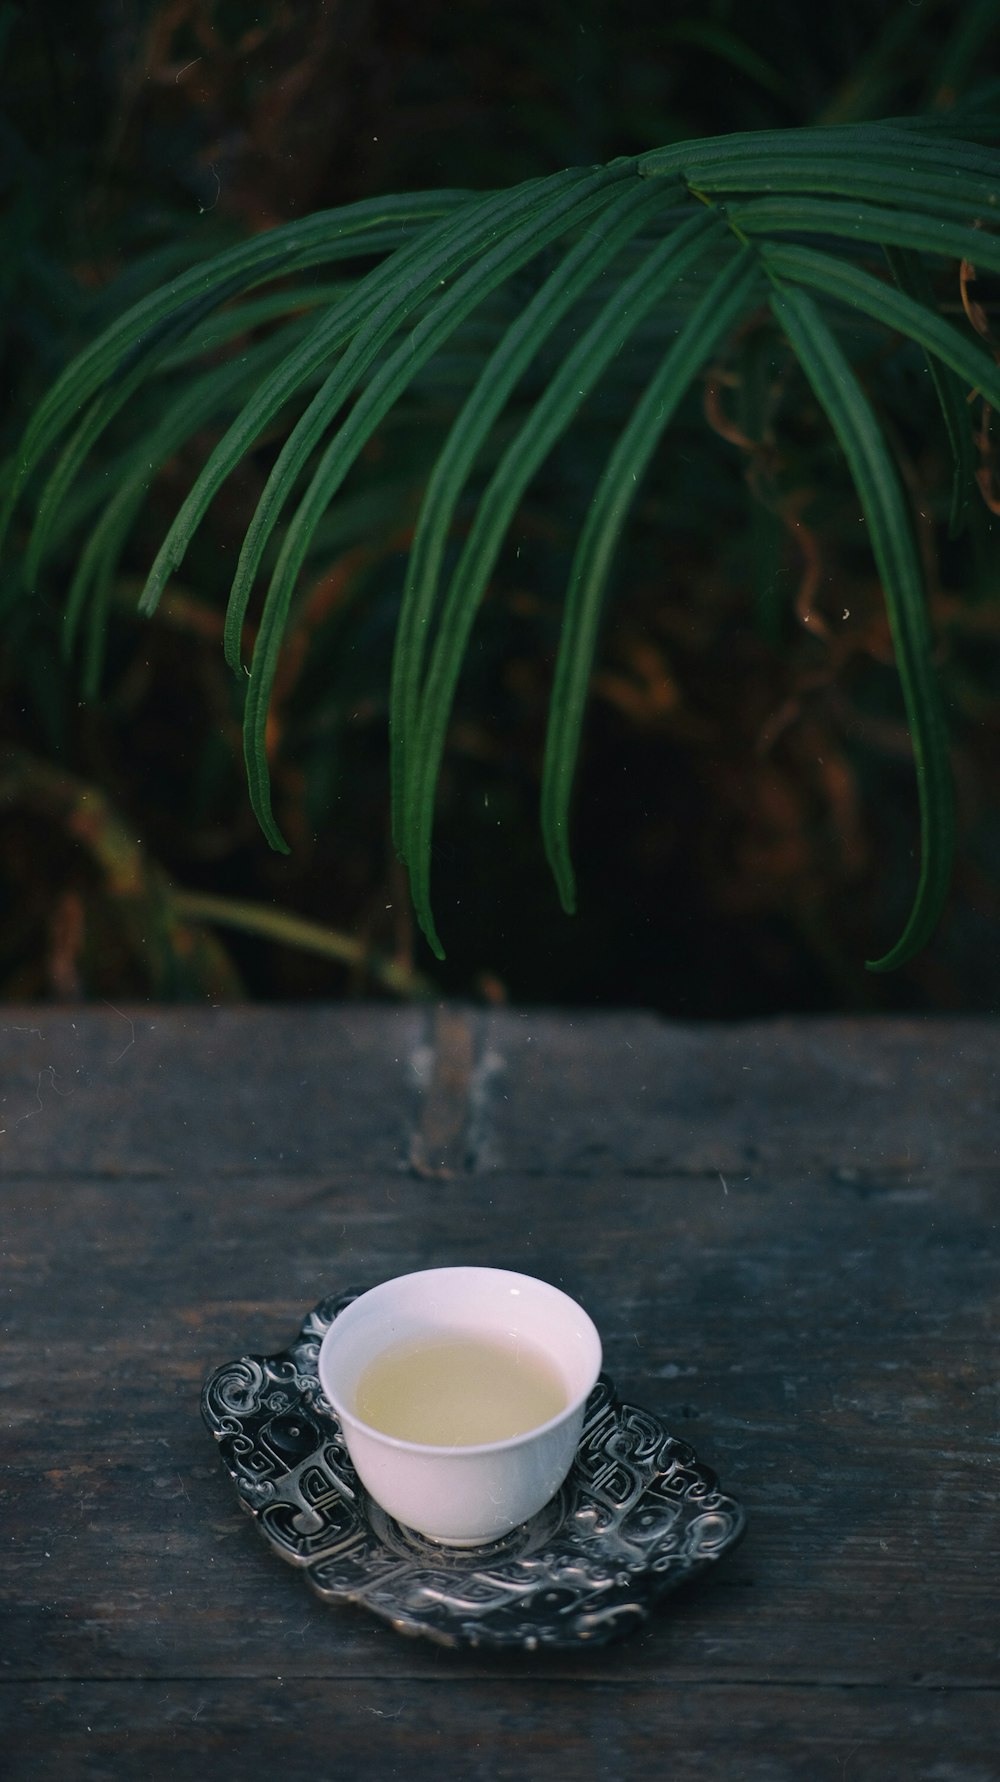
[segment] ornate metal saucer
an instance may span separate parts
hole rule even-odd
[[[217,1368],[205,1383],[201,1410],[244,1507],[276,1553],[304,1571],[309,1585],[327,1601],[360,1603],[405,1634],[424,1636],[448,1647],[554,1649],[603,1644],[622,1638],[643,1623],[664,1596],[731,1550],[745,1530],[742,1506],[720,1492],[714,1475],[648,1411],[619,1403],[609,1378],[602,1374],[588,1404],[581,1442],[572,1470],[560,1493],[538,1515],[499,1541],[471,1550],[446,1549],[394,1522],[364,1491],[349,1460],[336,1416],[319,1390],[317,1360],[322,1336],[355,1292],[327,1298],[306,1318],[294,1344],[274,1357],[245,1356]]]

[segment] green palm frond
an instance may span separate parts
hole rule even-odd
[[[394,828],[426,938],[441,953],[432,910],[430,868],[435,791],[455,694],[477,613],[520,506],[546,461],[602,392],[624,391],[622,349],[641,364],[641,391],[597,470],[569,574],[547,737],[542,794],[543,840],[565,907],[575,904],[569,837],[571,792],[600,621],[634,499],[658,457],[668,428],[707,364],[748,321],[785,341],[826,418],[856,491],[888,611],[915,760],[923,851],[916,893],[903,933],[874,969],[898,965],[927,941],[947,896],[954,839],[948,748],[914,528],[861,336],[923,349],[955,465],[950,528],[957,534],[972,496],[974,466],[967,398],[973,389],[1000,409],[1000,370],[976,333],[938,313],[934,283],[962,258],[1000,272],[1000,126],[992,102],[953,115],[729,135],[533,180],[505,192],[446,191],[356,204],[279,228],[178,276],[124,314],[67,368],[37,411],[10,475],[3,524],[30,494],[34,511],[24,582],[30,586],[78,513],[85,534],[67,599],[67,641],[86,629],[87,687],[96,685],[109,593],[152,477],[206,425],[222,428],[152,563],[140,604],[149,613],[183,559],[216,494],[266,438],[280,441],[233,575],[225,632],[227,660],[246,681],[245,749],[251,800],[270,843],[285,847],[271,805],[266,729],[272,687],[306,559],[316,549],[342,486],[380,428],[449,363],[458,377],[459,402],[442,440],[430,448],[398,620],[390,702]],[[97,513],[80,477],[102,437],[131,440],[132,462]],[[268,578],[248,671],[242,667],[246,619],[264,573]]]

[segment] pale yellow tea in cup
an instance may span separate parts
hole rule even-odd
[[[365,1367],[358,1380],[354,1404],[355,1414],[371,1427],[399,1440],[434,1446],[455,1447],[505,1441],[534,1429],[562,1413],[570,1399],[562,1374],[543,1352],[520,1340],[515,1345],[476,1336],[441,1334],[403,1341],[386,1349]]]

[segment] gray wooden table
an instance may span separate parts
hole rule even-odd
[[[0,1024],[3,1363],[0,1768],[5,1778],[242,1777],[662,1778],[832,1782],[987,1782],[1000,1776],[1000,1519],[997,1508],[1000,1375],[996,1337],[1000,1187],[999,1023],[980,1020],[816,1020],[689,1028],[645,1017],[351,1007],[176,1011],[7,1009]],[[270,1552],[242,1513],[197,1411],[207,1370],[243,1352],[280,1349],[324,1294],[446,1261],[512,1265],[561,1283],[593,1312],[621,1395],[660,1413],[749,1509],[746,1542],[620,1647],[541,1657],[453,1653],[399,1635],[358,1608],[325,1606]]]

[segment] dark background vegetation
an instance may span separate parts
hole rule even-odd
[[[951,911],[932,948],[899,975],[875,980],[861,965],[895,939],[915,882],[917,823],[914,783],[879,590],[829,444],[808,407],[780,446],[746,421],[752,365],[710,373],[642,495],[618,577],[594,689],[576,801],[580,915],[562,916],[543,860],[536,815],[541,746],[577,485],[602,437],[572,440],[535,489],[480,620],[446,759],[436,836],[435,904],[449,959],[438,967],[415,940],[388,830],[386,703],[394,617],[422,471],[413,428],[384,436],[368,468],[382,501],[370,533],[313,565],[277,691],[272,737],[276,806],[293,854],[271,855],[248,810],[239,737],[239,693],[221,659],[221,613],[240,538],[276,447],[262,440],[254,472],[229,486],[154,621],[135,616],[136,588],[196,462],[181,454],[153,490],[115,599],[99,692],[84,701],[80,661],[65,659],[59,627],[73,544],[29,601],[18,596],[23,519],[0,575],[0,994],[4,997],[338,996],[380,989],[386,959],[454,994],[545,1002],[646,1004],[680,1016],[738,1016],[775,1010],[995,1008],[1000,987],[1000,686],[993,519],[986,501],[961,548],[943,543],[949,467],[933,409],[900,405],[896,448],[919,518],[955,744],[960,813],[959,862]],[[432,186],[488,187],[701,134],[895,114],[947,103],[996,66],[995,7],[947,0],[803,8],[799,0],[714,0],[650,8],[647,0],[450,0],[28,0],[0,7],[5,91],[2,286],[5,455],[54,373],[103,321],[172,271],[249,233],[362,196]],[[290,938],[295,917],[323,925],[347,962],[259,933],[261,911]],[[425,394],[427,440],[439,439],[448,391]]]

